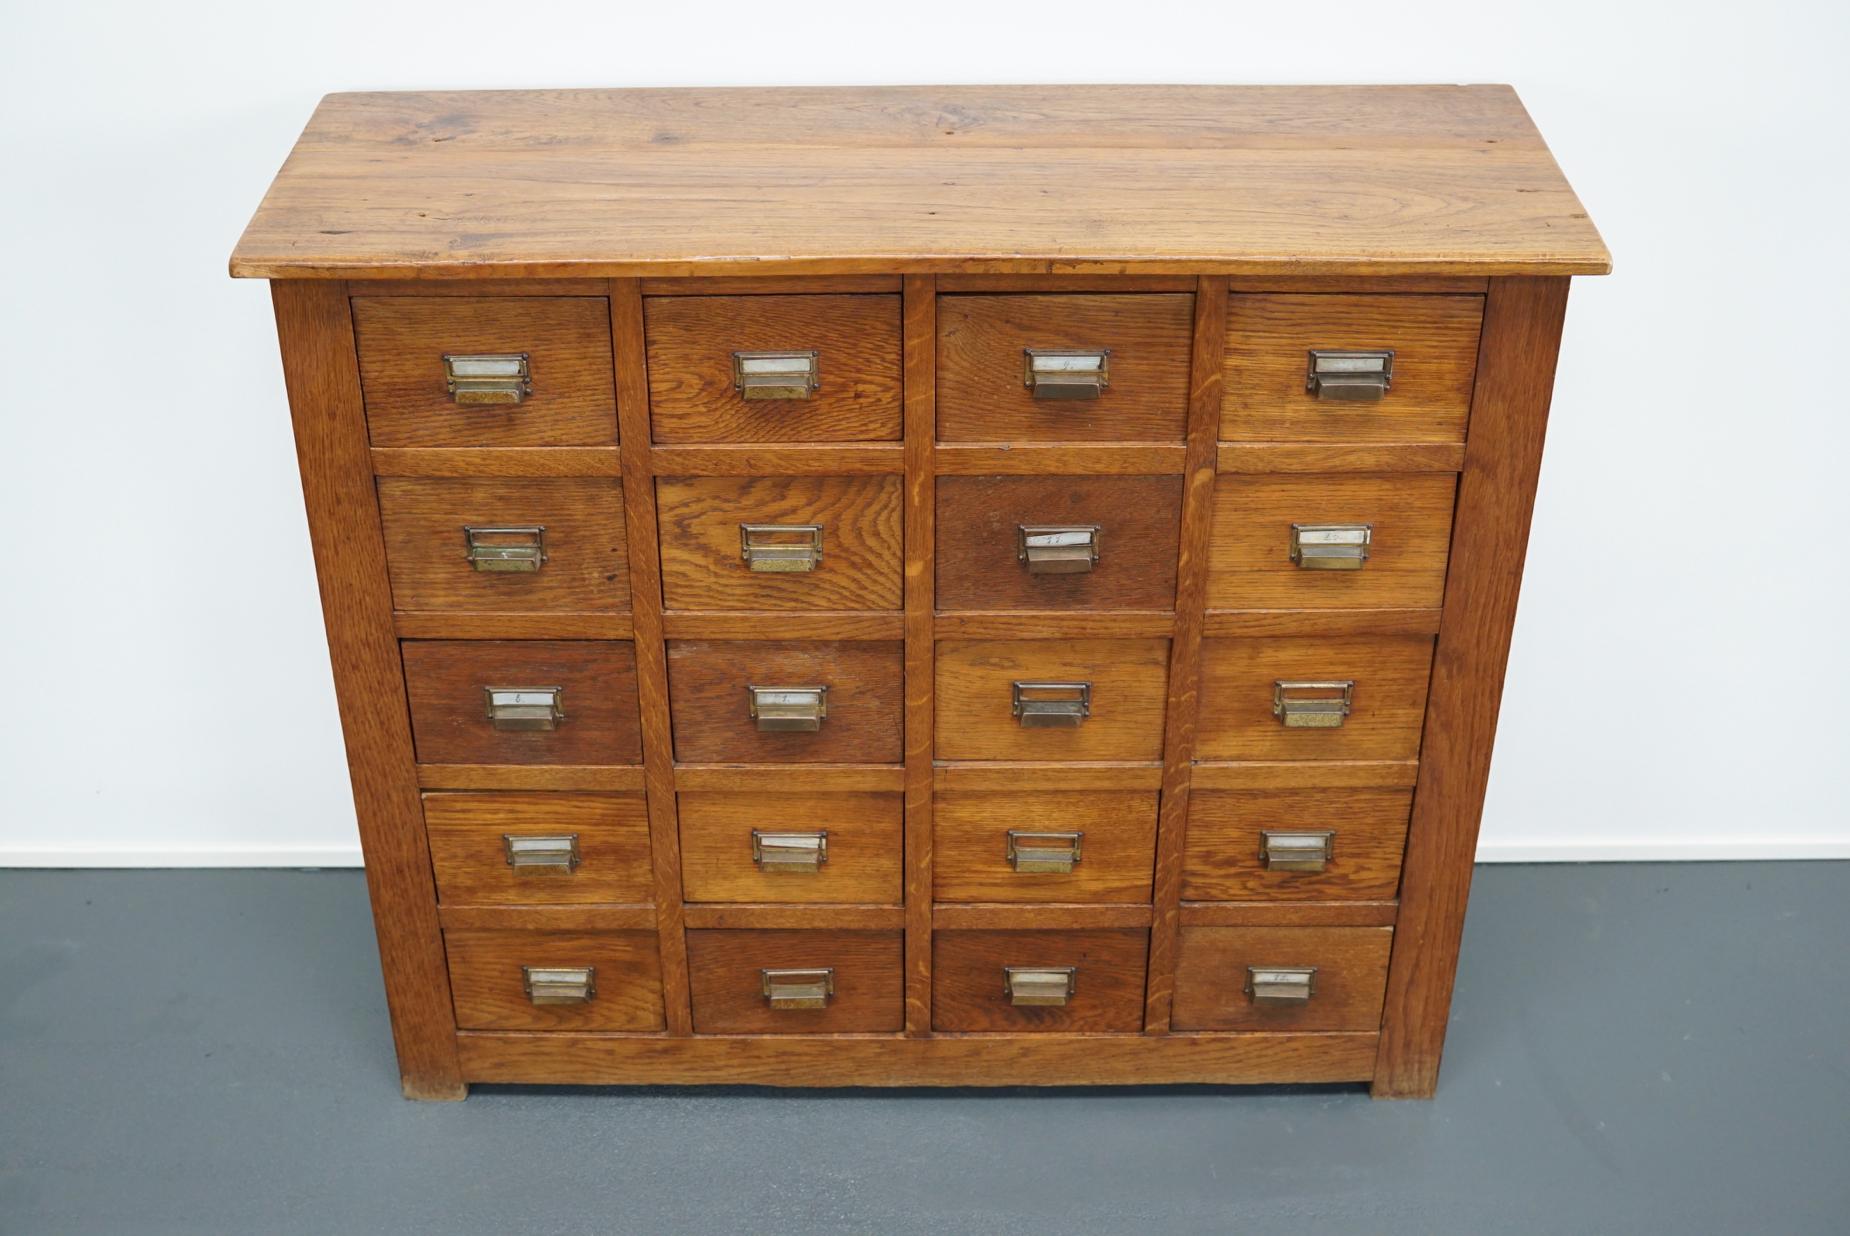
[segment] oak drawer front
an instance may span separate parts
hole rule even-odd
[[[444,936],[458,1028],[468,1030],[554,1030],[654,1031],[664,1026],[658,942],[654,933],[631,931],[578,933],[520,930],[448,930]],[[581,982],[588,977],[590,994]]]
[[[611,335],[607,300],[589,297],[353,297],[354,327],[370,440],[377,447],[610,445],[617,441]],[[485,396],[452,388],[444,357],[526,358],[527,386],[515,402],[469,402]],[[486,396],[512,399],[514,391]]]
[[[1230,305],[1220,437],[1232,440],[1291,441],[1457,442],[1464,440],[1475,371],[1484,298],[1472,295],[1306,295],[1235,294]],[[1310,391],[1311,351],[1342,352],[1392,351],[1388,385],[1377,401],[1333,398],[1341,389],[1332,384]]]
[[[903,933],[895,931],[755,930],[690,930],[686,934],[693,1027],[695,1033],[873,1033],[904,1029]]]
[[[423,796],[426,831],[440,902],[447,905],[647,903],[653,900],[647,808],[641,795],[550,793],[428,793]]]
[[[933,932],[933,1030],[956,1032],[1013,1031],[1138,1033],[1142,1029],[1148,938],[1146,929],[1074,930],[950,930]],[[1017,999],[1061,1000],[1057,979],[1070,969],[1070,990],[1061,1003],[1016,1003]],[[1029,981],[1052,995],[1030,995]],[[1017,993],[1011,993],[1011,968]]]
[[[1185,433],[1194,298],[1187,294],[1058,294],[990,295],[942,295],[938,302],[937,436],[944,441],[1180,441]],[[1038,396],[1029,379],[1030,352],[1092,354],[1047,364],[1090,365],[1100,350],[1110,351],[1103,361],[1104,384],[1083,398],[1048,398],[1054,387],[1044,384]]]
[[[897,763],[902,759],[902,646],[896,642],[802,641],[676,641],[668,643],[669,686],[675,757],[681,762]],[[810,728],[772,728],[779,723],[759,701],[776,704],[786,713],[823,712]],[[765,715],[752,716],[754,705]],[[782,698],[769,702],[767,692]]]
[[[1051,793],[942,792],[936,795],[933,816],[934,898],[947,902],[1067,902],[1148,903],[1151,896],[1158,795],[1147,792],[1057,792],[1058,776],[1037,778]]]
[[[903,897],[902,795],[894,793],[789,793],[689,792],[678,795],[682,874],[685,899],[689,902],[899,904]]]
[[[405,641],[401,646],[417,760],[429,764],[606,765],[640,763],[641,751],[634,647],[626,641]]]
[[[1434,641],[1427,636],[1204,639],[1196,758],[1206,760],[1393,760],[1414,758],[1418,755]],[[1339,718],[1311,716],[1340,700],[1344,683],[1349,684],[1349,712]],[[1290,724],[1294,718],[1323,724]]]
[[[897,610],[902,604],[901,478],[890,476],[863,477],[734,477],[662,478],[657,483],[664,603],[670,610]]]
[[[1181,897],[1189,901],[1301,901],[1390,900],[1396,897],[1410,815],[1412,790],[1372,788],[1319,788],[1252,791],[1196,791],[1190,796]]]
[[[1211,927],[1183,925],[1179,937],[1172,1024],[1176,1030],[1213,1030],[1376,1031],[1380,1026],[1392,933],[1390,927]]]
[[[1161,759],[1169,641],[1158,639],[939,641],[935,661],[935,751],[937,758],[955,760],[1152,760]]]
[[[936,481],[936,606],[942,611],[1174,610],[1182,483],[1181,476],[971,477],[945,476]]]
[[[655,296],[644,300],[653,440],[661,443],[898,440],[901,436],[902,380],[899,296],[892,295]],[[794,397],[748,398],[758,392],[741,388],[739,353],[760,354],[760,363],[783,363],[765,353],[799,356],[813,352],[814,381]],[[762,392],[788,397],[788,391]]]
[[[1209,562],[1208,605],[1210,609],[1268,609],[1439,608],[1443,598],[1456,478],[1449,473],[1386,476],[1229,474],[1218,477],[1214,498]]]
[[[396,610],[488,613],[567,612],[628,612],[630,603],[621,484],[612,478],[536,478],[513,480],[385,477],[376,481],[394,604]]]

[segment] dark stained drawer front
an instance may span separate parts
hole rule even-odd
[[[948,476],[937,479],[936,606],[945,611],[1170,610],[1174,609],[1182,482],[1180,476],[1113,476],[979,477]]]
[[[777,930],[693,930],[686,933],[693,1026],[695,1033],[792,1034],[893,1032],[904,1029],[903,933],[895,931]]]
[[[895,904],[902,902],[902,797],[894,793],[787,793],[779,792],[689,792],[678,795],[682,874],[685,899],[691,902]]]
[[[1212,609],[1272,609],[1439,608],[1443,599],[1456,477],[1449,473],[1396,475],[1221,475],[1214,493],[1207,605]]]
[[[1161,759],[1169,642],[1159,639],[939,641],[935,661],[935,751],[937,758],[953,760],[1152,760]]]
[[[652,1031],[664,1028],[658,942],[654,933],[633,931],[573,933],[517,930],[450,930],[444,934],[458,1028],[468,1030],[543,1030]]]
[[[449,905],[645,903],[652,901],[651,854],[645,801],[640,795],[552,793],[432,793],[424,795],[425,825],[440,902]]]
[[[895,295],[655,296],[644,301],[653,438],[659,443],[892,441],[901,438],[902,380],[899,297]],[[764,353],[801,356],[813,352],[813,381],[799,380],[780,388],[756,389],[742,382],[741,368],[790,363]]]
[[[1145,929],[1101,930],[942,930],[933,932],[933,1029],[952,1032],[1016,1031],[1137,1033],[1142,1030],[1148,935]]]
[[[401,645],[417,760],[429,764],[611,765],[640,763],[641,753],[635,658],[631,643],[615,641],[406,641]]]
[[[1474,379],[1484,298],[1473,295],[1306,295],[1235,294],[1230,305],[1220,437],[1224,439],[1274,441],[1460,442],[1464,439]],[[1321,378],[1311,391],[1312,352],[1392,353],[1385,391]],[[1320,367],[1369,370],[1379,358],[1327,358]],[[1375,399],[1343,398],[1358,394],[1375,394]]]
[[[902,759],[902,646],[896,642],[772,641],[676,641],[668,644],[669,688],[675,756],[681,762],[897,763]]]
[[[1180,930],[1172,1021],[1175,1030],[1192,1030],[1372,1032],[1379,1030],[1393,929],[1386,927],[1209,927],[1184,925]]]
[[[484,613],[574,612],[628,612],[630,600],[621,487],[614,478],[535,478],[511,480],[387,477],[377,484],[394,605],[397,610]]]
[[[617,441],[611,335],[607,300],[600,297],[444,297],[354,297],[351,304],[370,439],[375,447],[612,445]],[[453,391],[445,357],[526,358],[526,382],[520,391],[470,391],[465,361],[455,360],[462,383]]]
[[[657,483],[664,602],[670,610],[896,610],[901,606],[903,549],[900,477],[869,477],[747,477],[662,478]]]
[[[1151,895],[1157,803],[1154,791],[1058,792],[1056,775],[1036,779],[1048,788],[1022,793],[942,792],[935,798],[933,864],[936,900],[950,902],[1073,902],[1148,903]]]
[[[1188,391],[1193,302],[1191,294],[1076,294],[986,295],[940,296],[937,401],[938,438],[947,441],[1180,441],[1184,434]],[[1086,366],[1097,365],[1100,351],[1109,351],[1103,360],[1102,384],[1030,382],[1031,363],[1087,378]],[[1030,351],[1051,355],[1032,361]]]
[[[1195,791],[1190,798],[1182,890],[1184,901],[1286,901],[1390,900],[1396,896],[1411,807],[1412,790],[1369,787],[1240,791]]]
[[[1367,637],[1302,637],[1204,640],[1196,758],[1204,760],[1402,760],[1418,756],[1433,649],[1431,636],[1371,636]],[[1346,715],[1340,707],[1346,691],[1348,702]]]

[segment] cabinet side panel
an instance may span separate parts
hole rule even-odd
[[[336,282],[278,281],[272,291],[315,562],[402,1085],[409,1098],[453,1099],[465,1096],[457,1054],[453,1009],[415,770],[405,690],[395,637],[382,531],[372,475],[346,286]]]
[[[1429,693],[1373,1093],[1378,1097],[1430,1097],[1436,1085],[1542,451],[1568,285],[1563,277],[1510,277],[1490,280],[1440,630]]]

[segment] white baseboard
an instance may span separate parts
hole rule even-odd
[[[1850,839],[1829,840],[1678,843],[1491,843],[1480,846],[1476,860],[1485,863],[1555,863],[1850,860]],[[281,868],[353,868],[362,865],[358,847],[183,848],[134,850],[110,849],[0,848],[0,868]]]

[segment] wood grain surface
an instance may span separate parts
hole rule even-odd
[[[620,764],[641,762],[641,751],[635,661],[632,645],[621,642],[541,641],[405,641],[401,649],[417,758],[422,763],[534,765]],[[484,687],[560,687],[563,718],[553,731],[500,731],[487,717]]]
[[[1157,795],[1143,792],[1060,792],[1058,772],[1047,777],[1045,787],[1011,793],[939,793],[934,804],[934,896],[940,902],[1148,902],[1155,842]],[[1070,873],[1018,872],[1007,859],[1007,835],[1011,829],[1027,832],[1080,832],[1080,857]]]
[[[817,793],[691,792],[678,796],[685,896],[691,902],[780,903],[902,903],[902,798],[895,793]],[[827,832],[827,860],[812,872],[764,871],[752,860],[752,830],[771,832]]]
[[[1210,927],[1184,924],[1180,936],[1172,1023],[1178,1030],[1303,1031],[1371,1031],[1379,1029],[1392,927]],[[1303,1004],[1256,1003],[1244,990],[1249,966],[1315,967],[1314,992]]]
[[[653,437],[657,443],[738,442],[839,442],[901,438],[900,301],[894,295],[751,295],[746,296],[648,297],[644,300]],[[732,356],[735,351],[787,351],[816,349],[820,386],[804,400],[747,400],[735,389]]]
[[[1281,901],[1388,900],[1397,894],[1412,795],[1408,789],[1336,788],[1245,791],[1213,791],[1197,788],[1192,792],[1181,896],[1190,901],[1267,899]],[[1260,859],[1261,832],[1333,831],[1329,862],[1318,872],[1269,869]]]
[[[1045,640],[939,641],[935,664],[936,727],[935,754],[940,760],[1156,760],[1161,758],[1169,641],[1161,639],[1126,640]],[[1090,682],[1091,715],[1076,727],[1023,728],[1012,711],[1012,683],[1019,681]]]
[[[1181,439],[1186,406],[1192,296],[1180,294],[1128,295],[1059,294],[1055,295],[963,295],[941,297],[939,308],[937,436],[944,441],[1013,442],[1155,442]],[[1024,381],[1025,348],[1109,348],[1109,385],[1096,400],[1043,400],[1034,398]]]
[[[371,441],[375,447],[517,447],[606,445],[617,440],[607,300],[602,298],[464,297],[381,297],[360,295],[353,298],[353,321]],[[448,393],[442,357],[447,354],[500,354],[528,353],[533,391],[520,403],[504,405],[457,405]]]
[[[827,930],[695,930],[688,933],[688,953],[695,1033],[816,1034],[897,1031],[903,1028],[903,937],[900,931],[866,932]],[[834,969],[834,993],[822,1009],[774,1009],[763,994],[762,969]]]
[[[938,930],[934,932],[933,1029],[956,1032],[1136,1032],[1142,1029],[1147,929],[1075,930]],[[1076,967],[1075,992],[1065,1006],[1013,1006],[1005,988],[1005,967]]]
[[[626,543],[620,482],[604,478],[447,479],[427,478],[380,478],[377,485],[395,608],[401,611],[519,614],[540,612],[601,613],[627,612],[630,607]],[[477,571],[467,559],[465,527],[541,526],[546,559],[536,572]]]
[[[561,793],[433,793],[424,795],[425,818],[439,898],[446,906],[620,903],[648,903],[652,897],[652,881],[646,805],[641,796]],[[508,864],[504,836],[576,836],[579,862],[572,868],[515,867]]]
[[[662,477],[656,482],[665,604],[673,610],[900,610],[902,603],[902,485],[899,477]],[[822,529],[822,560],[808,572],[753,572],[741,554],[741,524],[819,525]],[[779,536],[778,543],[798,543],[798,536]]]
[[[1036,611],[1167,610],[1173,607],[1182,486],[1180,476],[1107,477],[1091,476],[1026,477],[1022,476],[970,477],[941,478],[937,488],[936,604],[941,611]],[[1019,558],[1020,525],[1097,525],[1099,557],[1090,572],[1071,574],[1033,574]]]
[[[1203,642],[1200,723],[1196,754],[1200,760],[1406,760],[1417,756],[1434,642],[1423,636],[1372,637],[1249,639],[1210,639]],[[1286,728],[1273,713],[1274,685],[1276,681],[1354,681],[1352,711],[1340,728]]]
[[[458,1027],[470,1029],[636,1031],[661,1030],[663,1018],[659,953],[653,931],[571,932],[466,929],[445,931]],[[595,967],[596,996],[581,1004],[534,1005],[523,984],[523,967],[584,967]]]
[[[589,275],[772,275],[963,271],[1030,274],[1175,272],[1270,275],[1605,273],[1609,255],[1514,93],[1506,86],[1144,86],[1140,85],[531,91],[333,94],[323,100],[232,256],[234,275],[462,278]]]
[[[793,763],[900,762],[902,755],[902,649],[898,643],[674,640],[668,644],[669,685],[675,758],[682,762],[753,763]],[[752,686],[828,687],[827,716],[815,732],[761,732],[748,713],[748,687]]]

